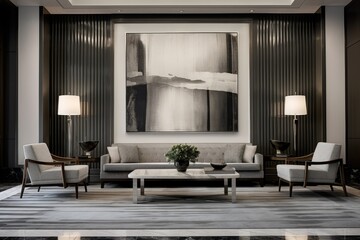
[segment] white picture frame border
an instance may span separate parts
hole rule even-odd
[[[171,142],[176,143],[180,142],[193,143],[240,142],[250,142],[250,23],[220,23],[216,24],[210,23],[149,23],[114,23],[114,142],[119,143],[144,143],[146,142],[159,143]],[[126,33],[158,33],[161,32],[234,32],[238,33],[238,44],[239,48],[238,57],[238,127],[239,132],[140,132],[126,132],[126,37]]]

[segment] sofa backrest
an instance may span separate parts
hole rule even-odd
[[[166,162],[165,153],[170,150],[173,145],[178,144],[176,143],[124,143],[124,145],[133,146],[137,146],[139,155],[139,162]],[[237,145],[240,143],[188,143],[195,146],[196,146],[200,152],[198,162],[219,162],[223,161],[224,157],[224,153],[227,146],[232,145]],[[111,146],[118,146],[123,143],[115,143]]]

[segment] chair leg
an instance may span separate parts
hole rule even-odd
[[[292,195],[293,183],[290,182],[289,185],[289,197],[292,197]]]
[[[21,199],[23,196],[24,190],[26,185],[27,177],[27,162],[25,162],[25,165],[23,175],[22,185],[20,197]]]
[[[78,198],[78,184],[76,182],[75,186],[76,198],[77,200]]]
[[[40,190],[41,186],[38,187],[38,192],[40,192]]]
[[[281,190],[281,183],[282,185],[281,180],[279,177],[278,188],[279,193]]]
[[[85,179],[83,182],[85,190],[86,193],[87,191],[87,184]]]
[[[330,185],[330,188],[332,192],[334,191],[333,186],[334,185]]]
[[[23,195],[25,187],[24,183],[23,182],[20,196],[21,199],[23,196]]]
[[[348,196],[346,188],[345,178],[344,173],[344,169],[342,161],[340,163],[340,172],[341,184],[343,188],[344,193],[346,197]]]
[[[344,184],[342,184],[343,189],[345,197],[346,196],[347,197],[348,196],[346,188],[346,185]]]

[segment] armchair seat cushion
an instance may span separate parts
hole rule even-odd
[[[291,165],[279,164],[278,166],[277,164],[277,169],[278,177],[290,182],[304,182],[305,174],[305,166],[303,165]],[[317,166],[309,166],[308,171],[308,178],[307,182],[326,183],[334,183],[334,180],[330,173]]]
[[[70,166],[65,166],[65,178],[67,183],[77,183],[82,181],[88,177],[88,166],[86,165],[68,165]],[[32,184],[62,184],[61,167],[55,167],[51,168],[41,172],[40,178],[32,182]]]

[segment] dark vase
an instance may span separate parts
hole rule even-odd
[[[187,169],[189,165],[189,160],[176,160],[175,159],[174,164],[178,172],[186,172]]]

